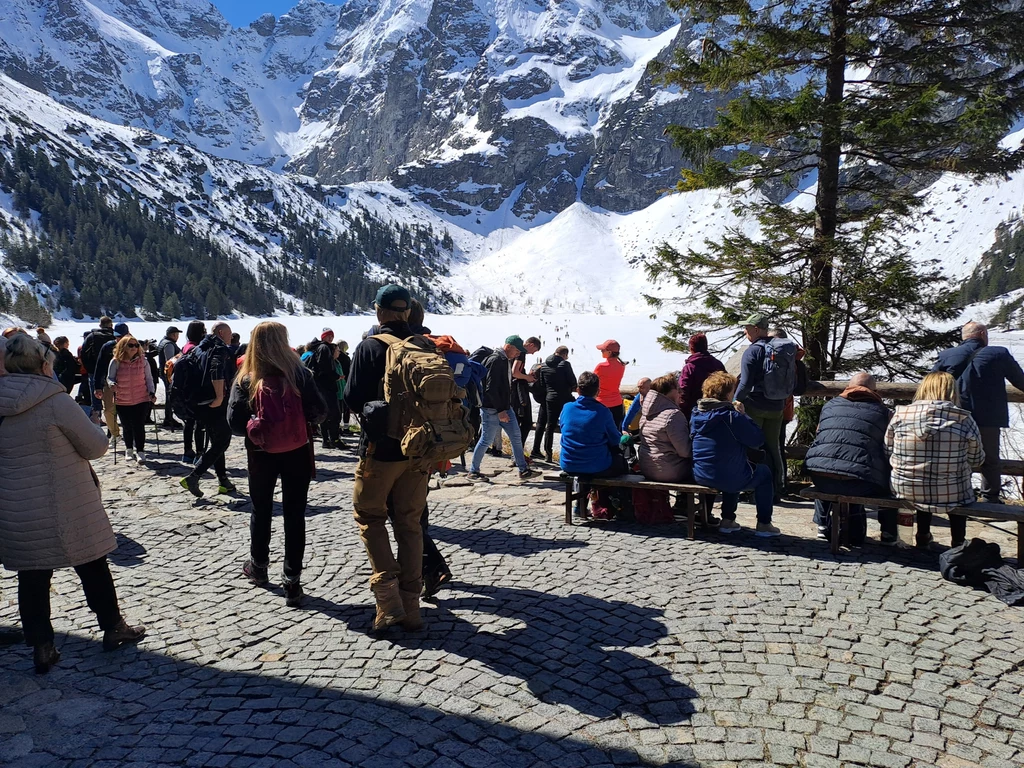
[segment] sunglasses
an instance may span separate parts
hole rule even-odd
[[[130,349],[133,348],[138,348],[141,346],[137,343],[130,343],[125,346]]]

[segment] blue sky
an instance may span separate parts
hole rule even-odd
[[[279,16],[287,12],[297,4],[299,0],[212,0],[229,22],[236,26],[245,26],[263,14],[268,13]],[[340,5],[343,0],[326,0]]]

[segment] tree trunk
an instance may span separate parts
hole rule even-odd
[[[850,0],[830,0],[831,27],[824,98],[822,105],[821,138],[817,169],[818,175],[815,208],[815,224],[814,241],[810,256],[810,278],[805,318],[804,338],[808,354],[808,375],[814,379],[831,378],[834,374],[828,356],[832,298],[833,264],[833,248],[837,227],[837,215],[839,200],[839,183],[847,45],[848,8]]]

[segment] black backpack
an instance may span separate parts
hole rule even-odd
[[[183,420],[191,420],[195,418],[198,405],[202,403],[212,401],[215,396],[209,376],[210,353],[195,347],[179,358],[173,368],[168,400],[174,414]]]
[[[80,360],[82,364],[91,377],[95,369],[98,360],[99,354],[104,344],[114,338],[113,333],[107,334],[101,334],[94,331],[84,340],[80,355]]]
[[[469,360],[482,364],[494,353],[494,349],[484,346],[482,346],[469,355]]]
[[[531,373],[535,378],[534,382],[528,385],[532,396],[536,403],[543,405],[546,399],[547,388],[542,366],[538,364],[533,366]]]

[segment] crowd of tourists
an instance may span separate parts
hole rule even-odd
[[[468,475],[473,482],[489,482],[481,464],[488,453],[504,455],[505,436],[520,480],[535,478],[537,463],[554,463],[554,435],[559,434],[558,464],[563,471],[586,480],[635,473],[663,483],[696,483],[721,492],[721,519],[710,520],[724,534],[741,530],[736,514],[741,494],[752,494],[758,536],[779,536],[771,516],[786,491],[785,426],[806,383],[802,349],[759,313],[746,318],[743,329],[749,345],[725,364],[711,354],[705,334],[694,334],[682,370],[637,382],[637,395],[627,404],[621,393],[626,366],[614,338],[597,345],[600,362],[576,376],[565,345],[530,365],[543,346],[540,338],[510,335],[499,345],[468,351],[449,335],[436,335],[424,326],[424,308],[401,286],[387,285],[375,297],[376,321],[350,355],[329,327],[309,343],[293,348],[283,324],[261,321],[244,345],[226,322],[189,322],[182,347],[179,328],[171,325],[160,343],[137,340],[126,324],[103,317],[74,355],[68,339],[10,327],[0,342],[0,558],[18,576],[20,618],[39,673],[60,660],[50,620],[49,585],[54,568],[74,567],[110,650],[143,638],[146,628],[129,624],[121,614],[106,557],[117,547],[90,461],[117,449],[132,466],[146,467],[146,433],[161,381],[166,393],[161,427],[182,432],[183,489],[201,499],[203,479],[212,468],[221,494],[235,494],[225,456],[233,436],[244,438],[251,509],[250,550],[240,572],[253,585],[269,584],[272,509],[280,480],[285,547],[281,579],[287,606],[301,606],[307,495],[315,475],[317,434],[323,451],[342,448],[354,414],[360,436],[353,494],[354,517],[371,566],[370,588],[377,604],[372,629],[421,629],[420,599],[433,596],[453,575],[429,534],[428,477],[469,456]],[[989,346],[985,326],[968,323],[960,346],[942,353],[910,404],[889,410],[869,372],[854,375],[844,393],[826,403],[805,465],[817,488],[829,493],[910,500],[918,507],[918,545],[931,544],[930,515],[973,502],[971,471],[981,469],[983,498],[999,499],[999,431],[1008,425],[1005,380],[1024,390],[1024,372],[1005,348]],[[881,503],[882,544],[896,544],[896,513]],[[829,533],[829,504],[817,502],[814,517],[821,538]],[[863,509],[852,509],[854,544],[864,540]],[[965,520],[951,515],[952,544],[964,540]],[[597,495],[593,511],[616,506]],[[646,499],[649,514],[661,501]],[[574,514],[592,515],[582,503]]]

